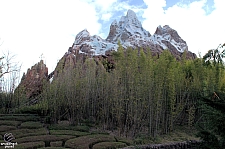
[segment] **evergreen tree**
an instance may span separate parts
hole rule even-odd
[[[224,128],[225,122],[225,94],[223,93],[219,93],[214,92],[211,98],[201,97],[201,101],[203,113],[203,122],[199,125],[200,127],[200,131],[198,134],[198,135],[203,141],[201,144],[201,148],[212,149],[223,149],[225,145],[225,126]]]

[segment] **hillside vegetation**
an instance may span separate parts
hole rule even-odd
[[[220,59],[220,53],[209,53],[205,57],[192,60],[187,60],[184,52],[181,60],[177,61],[167,49],[158,57],[153,57],[150,49],[145,51],[141,49],[138,50],[128,49],[125,52],[120,45],[118,52],[113,52],[113,59],[115,63],[112,70],[110,64],[106,61],[102,61],[102,64],[96,63],[95,59],[89,58],[85,62],[77,61],[75,68],[69,68],[66,70],[62,70],[58,77],[54,79],[51,84],[46,84],[42,93],[38,97],[39,99],[37,104],[26,106],[22,103],[27,99],[21,99],[21,95],[19,96],[12,94],[2,93],[0,109],[2,113],[9,111],[17,113],[35,113],[45,117],[45,123],[54,124],[58,123],[63,120],[68,120],[71,125],[81,126],[83,125],[94,126],[104,131],[107,130],[114,133],[117,136],[121,136],[134,139],[140,136],[146,136],[155,139],[158,137],[175,131],[177,127],[184,126],[191,129],[197,122],[203,121],[202,116],[202,109],[198,105],[201,98],[210,96],[215,92],[225,92],[225,84],[224,67],[223,63]],[[22,123],[20,127],[30,128],[37,125]],[[76,138],[66,144],[76,144],[78,139]],[[112,143],[111,137],[105,139]],[[61,132],[53,131],[56,135]],[[17,121],[12,123],[17,126]],[[97,145],[99,146],[104,145],[104,143]],[[64,131],[69,135],[71,133]],[[120,143],[121,147],[124,144]]]

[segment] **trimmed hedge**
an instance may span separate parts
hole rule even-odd
[[[55,135],[40,135],[38,136],[29,136],[21,138],[15,139],[15,142],[21,143],[32,142],[43,141],[48,142],[63,141],[64,141],[74,138],[74,136],[64,135],[57,135],[59,136]]]
[[[0,132],[2,133],[3,132],[7,132],[8,134],[8,131],[15,130],[17,128],[14,126],[1,125],[0,128]]]
[[[0,120],[4,120],[19,121],[23,121],[21,122],[30,121],[38,121],[41,119],[37,116],[33,115],[17,115],[19,116],[15,115],[2,115],[4,116],[0,116]]]
[[[95,144],[93,147],[93,149],[115,149],[125,147],[127,146],[126,143],[118,142],[102,142]]]
[[[88,135],[90,135],[90,133],[86,132],[77,131],[69,130],[50,130],[50,134],[53,135],[70,135],[78,137]]]
[[[84,149],[91,148],[94,144],[102,142],[114,142],[116,141],[114,137],[109,135],[106,135],[99,134],[95,135],[92,135],[84,136],[68,140],[67,142],[66,140],[65,147],[75,148]]]
[[[62,147],[62,145],[63,141],[54,141],[56,142],[51,142],[50,145],[52,147]]]
[[[66,148],[63,147],[42,147],[42,148],[38,148],[38,149],[66,149]],[[68,149],[68,148],[67,149]]]
[[[20,127],[23,128],[32,129],[36,129],[44,127],[43,126],[43,124],[39,122],[27,121],[29,122],[26,122],[22,123]]]
[[[17,143],[19,144],[15,146],[15,148],[22,149],[34,149],[38,148],[43,147],[45,146],[45,142],[41,141],[37,142],[33,142],[25,143]]]
[[[15,136],[13,137],[19,138],[27,136],[31,136],[35,135],[46,134],[46,130],[45,128],[42,128],[38,129],[21,129],[11,130],[10,133],[11,133]],[[0,135],[5,135],[3,134],[8,133],[7,131],[5,132],[0,132]]]
[[[90,128],[87,126],[79,126],[65,125],[59,124],[56,124],[49,126],[49,129],[52,130],[72,130],[76,131],[89,132]]]
[[[5,125],[16,126],[16,127],[22,123],[21,121],[5,120],[1,120],[0,123],[0,125]]]

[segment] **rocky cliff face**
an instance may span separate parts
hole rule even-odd
[[[27,96],[25,97],[29,99],[33,98],[38,95],[42,92],[44,83],[46,83],[48,80],[48,69],[44,63],[42,59],[41,61],[30,68],[28,69],[26,74],[24,73],[20,83],[16,90],[18,91],[19,89],[21,92],[21,94],[25,94]]]

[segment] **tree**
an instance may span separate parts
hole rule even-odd
[[[217,64],[223,64],[223,59],[225,56],[225,49],[222,48],[225,46],[225,42],[222,46],[221,44],[216,48],[218,49],[212,49],[207,52],[203,57],[204,62],[205,60],[206,65],[210,65],[211,63],[215,66]],[[219,50],[223,49],[222,50],[222,51]]]
[[[0,78],[2,77],[6,74],[13,72],[18,72],[20,70],[20,66],[18,66],[18,63],[14,62],[13,63],[13,58],[15,57],[14,55],[10,56],[12,55],[8,52],[7,54],[3,54],[3,55],[0,59]]]
[[[203,122],[199,124],[200,132],[197,134],[203,141],[201,145],[201,148],[208,149],[220,149],[224,148],[225,144],[225,126],[224,128],[225,122],[225,94],[223,93],[218,93],[214,92],[211,97],[201,97],[201,107],[203,111]]]
[[[13,56],[8,52],[7,54],[3,54],[3,55],[0,59],[0,95],[1,93],[0,102],[2,103],[0,107],[0,111],[1,110],[6,113],[8,113],[12,107],[13,105],[12,100],[13,102],[13,93],[16,87],[17,82],[16,82],[19,77],[18,76],[20,75],[18,75],[20,68],[18,65],[18,63],[13,62],[14,54]],[[6,76],[6,78],[3,77]]]

